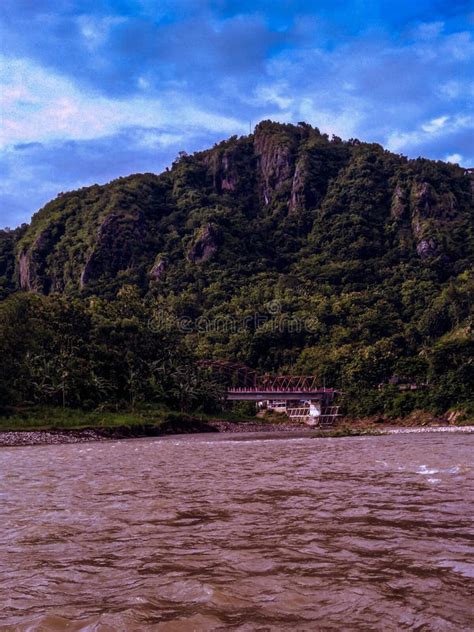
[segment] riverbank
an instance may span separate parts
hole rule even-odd
[[[0,417],[0,446],[12,446],[87,442],[161,436],[178,434],[256,432],[305,432],[311,430],[306,426],[280,418],[264,420],[227,415],[214,416],[194,415],[152,407],[143,408],[132,412],[121,412],[101,411],[87,412],[56,408],[38,407],[31,407],[15,411],[8,416]]]
[[[243,433],[250,434],[255,433],[307,435],[316,438],[329,438],[359,436],[377,436],[375,435],[449,432],[474,433],[474,426],[449,425],[397,426],[392,425],[378,426],[363,424],[348,425],[344,424],[325,429],[310,427],[300,423],[284,422],[272,423],[267,421],[251,420],[232,421],[223,419],[201,419],[184,416],[154,424],[148,424],[94,428],[66,429],[0,430],[0,447],[86,443],[93,441],[104,441],[186,434],[211,433]]]
[[[315,429],[300,423],[271,423],[259,421],[231,421],[220,419],[205,420],[185,417],[150,425],[146,424],[111,427],[72,429],[0,430],[0,447],[7,447],[48,444],[81,443],[93,441],[119,440],[185,434],[216,433],[293,433],[314,434],[319,432]],[[341,430],[332,429],[324,431],[324,435],[332,433],[336,436]]]
[[[190,414],[169,410],[148,404],[133,411],[86,411],[67,409],[57,407],[31,406],[11,410],[9,415],[0,416],[0,447],[49,444],[78,443],[183,434],[210,433],[281,433],[309,435],[316,437],[339,437],[402,433],[407,432],[470,432],[473,427],[462,413],[452,413],[440,419],[425,411],[415,411],[405,418],[393,419],[374,416],[361,418],[342,418],[335,427],[327,429],[313,428],[298,422],[293,422],[279,414],[268,414],[264,417],[242,417],[231,411],[214,416]],[[463,417],[465,425],[461,425]]]

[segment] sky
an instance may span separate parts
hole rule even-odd
[[[246,134],[263,118],[286,122],[306,121],[328,134],[380,143],[392,151],[412,157],[423,156],[474,167],[474,0],[156,0],[2,0],[0,11],[0,226],[15,226],[28,221],[32,214],[58,193],[137,172],[160,172],[183,150],[190,152],[206,148],[229,136]]]

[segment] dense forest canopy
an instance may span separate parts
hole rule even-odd
[[[395,155],[374,144],[328,136],[307,124],[290,125],[263,121],[250,136],[234,137],[194,156],[182,152],[171,168],[160,175],[140,174],[62,194],[35,214],[29,226],[0,232],[0,403],[3,410],[26,403],[42,403],[87,408],[129,406],[152,400],[183,409],[212,410],[219,406],[222,393],[218,383],[196,363],[201,358],[224,358],[238,361],[264,372],[309,373],[344,391],[349,413],[403,415],[418,407],[442,413],[453,407],[473,412],[474,371],[472,327],[474,240],[474,181],[470,173],[456,165]],[[415,391],[400,391],[399,382],[419,385]]]

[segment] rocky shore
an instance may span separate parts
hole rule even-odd
[[[380,434],[399,434],[445,432],[455,432],[474,433],[474,426],[444,426],[384,427],[359,429],[355,427],[351,430],[348,426],[323,430],[298,423],[284,422],[278,423],[258,422],[236,422],[224,420],[201,421],[196,420],[192,422],[167,422],[158,426],[105,428],[92,428],[77,430],[54,430],[0,431],[0,447],[4,447],[82,443],[93,441],[115,440],[161,436],[180,434],[215,433],[293,433],[323,436],[340,436]]]
[[[260,421],[250,422],[237,422],[222,420],[213,421],[209,423],[214,432],[235,433],[271,432],[310,432],[316,429],[301,423],[289,422],[284,422],[272,423]]]
[[[199,420],[167,422],[153,427],[153,425],[129,427],[105,428],[92,428],[77,430],[40,430],[0,431],[0,447],[51,444],[58,444],[81,443],[95,441],[114,440],[183,434],[212,433],[296,432],[309,432],[313,429],[300,423],[236,422],[221,420],[203,421]]]
[[[4,431],[0,432],[0,447],[39,445],[46,444],[61,444],[80,443],[92,441],[100,441],[107,440],[109,437],[104,436],[101,432],[93,429],[84,429],[86,430],[46,431]]]

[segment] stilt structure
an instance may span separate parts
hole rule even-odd
[[[334,389],[318,386],[318,379],[314,376],[297,376],[289,375],[281,376],[261,375],[252,369],[240,364],[220,360],[218,361],[202,361],[201,365],[209,368],[225,378],[226,383],[226,400],[231,401],[255,401],[259,409],[273,410],[287,414],[290,419],[314,426],[328,427],[333,425],[340,416],[340,406],[333,403],[338,392]]]

